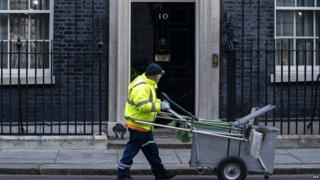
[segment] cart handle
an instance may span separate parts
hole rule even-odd
[[[265,106],[261,108],[260,108],[256,111],[252,112],[249,114],[243,117],[238,119],[234,122],[231,123],[236,126],[236,127],[247,124],[251,119],[254,119],[274,109],[276,107],[273,105],[269,104]]]
[[[242,137],[242,136],[238,134],[224,133],[220,133],[208,132],[199,130],[183,128],[175,127],[164,125],[159,124],[150,122],[148,122],[140,120],[135,120],[135,122],[141,123],[145,124],[150,125],[161,127],[172,129],[185,131],[189,132],[202,134],[214,136],[224,138],[236,140],[243,141],[248,141],[247,139],[243,138]]]

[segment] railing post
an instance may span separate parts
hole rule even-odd
[[[104,44],[102,40],[98,43],[99,49],[99,135],[103,134],[102,133],[102,64],[103,48]]]
[[[1,77],[0,84],[1,85],[0,88],[0,113],[1,125],[0,123],[1,129],[0,134],[3,133],[4,133],[4,125],[3,108],[3,63],[4,55],[3,44],[3,40],[1,40],[0,43],[0,63],[1,67],[0,72]]]
[[[227,58],[227,120],[230,121],[234,121],[236,116],[236,61],[236,54],[234,49],[228,49],[227,52],[228,53]]]
[[[19,112],[18,117],[19,122],[18,133],[20,134],[24,134],[24,131],[22,121],[22,110],[21,93],[21,77],[20,73],[21,63],[21,51],[22,43],[20,37],[18,37],[16,45],[17,49],[18,57],[18,114]]]
[[[227,120],[230,121],[235,121],[236,113],[236,52],[234,48],[234,44],[235,44],[233,32],[231,19],[226,20],[228,21],[226,27],[226,34],[228,38],[228,41],[226,46],[227,56]]]
[[[102,63],[103,57],[104,45],[103,32],[103,28],[102,19],[104,19],[100,16],[98,16],[97,24],[97,28],[98,32],[97,33],[99,41],[98,43],[99,53],[98,51],[99,60],[98,64],[99,78],[98,86],[99,90],[98,89],[99,95],[99,107],[98,111],[99,119],[99,135],[103,134],[102,133],[102,98],[105,99],[101,96],[103,96],[102,89],[103,88],[102,83],[102,70],[106,68],[103,68],[103,61]]]

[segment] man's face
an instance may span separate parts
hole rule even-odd
[[[161,77],[162,77],[162,74],[159,74],[155,76],[157,84],[159,82]]]

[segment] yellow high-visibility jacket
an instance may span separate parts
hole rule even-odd
[[[140,131],[144,131],[144,132],[153,130],[153,126],[135,122],[135,120],[139,120],[151,122],[154,122],[155,118],[156,118],[157,112],[161,111],[160,99],[157,99],[156,93],[157,83],[152,80],[147,78],[144,73],[136,78],[129,84],[128,89],[128,99],[125,108],[124,114],[127,121],[127,127],[133,129]]]

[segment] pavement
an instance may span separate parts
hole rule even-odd
[[[93,150],[83,150],[41,149],[29,150],[1,149],[0,147],[0,174],[35,174],[48,175],[114,175],[116,171],[117,163],[122,153],[123,149]],[[320,174],[320,149],[313,148],[315,149],[277,149],[275,153],[274,174]],[[160,148],[160,153],[163,163],[168,170],[173,170],[178,171],[179,174],[190,175],[197,175],[199,172],[194,168],[189,167],[190,149],[168,149]],[[142,153],[141,152],[135,157],[131,172],[132,174],[141,175],[151,174],[150,167]],[[208,169],[204,174],[214,174],[213,170]]]

